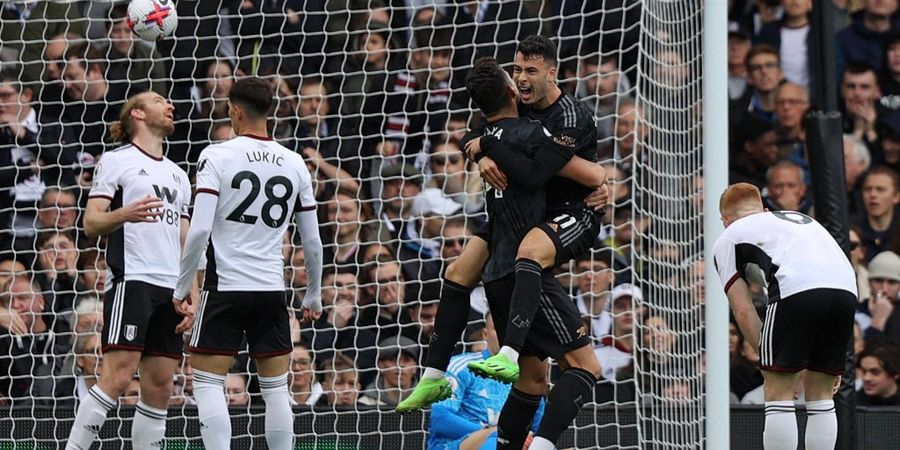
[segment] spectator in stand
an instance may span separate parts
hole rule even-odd
[[[401,242],[399,253],[405,272],[416,274],[416,278],[429,279],[437,278],[442,265],[441,256],[441,231],[448,218],[462,213],[460,204],[450,199],[440,188],[426,188],[414,199],[411,213],[414,218],[419,219],[415,239]]]
[[[353,318],[357,311],[359,294],[356,269],[332,266],[326,266],[323,275],[321,296],[324,309],[321,317],[308,328],[301,333],[302,340],[309,343],[318,357],[326,359],[339,352],[355,361],[358,369],[368,369],[375,366],[374,348],[377,341],[375,333],[371,330],[355,328]]]
[[[420,351],[420,346],[410,339],[403,336],[396,336],[379,342],[377,363],[378,371],[376,379],[366,386],[362,393],[361,403],[371,405],[385,405],[394,406],[411,392],[417,378],[418,370],[418,359]]]
[[[881,102],[882,106],[892,110],[897,110],[900,106],[900,32],[894,32],[889,39],[885,42],[884,55],[884,65],[880,74],[880,83],[882,95]]]
[[[324,61],[323,50],[326,38],[322,31],[327,23],[324,1],[266,0],[232,2],[231,28],[237,33],[236,53],[241,60],[241,65],[248,73],[253,63],[257,63],[262,67],[279,67],[290,73],[312,74],[320,71]]]
[[[806,181],[811,182],[808,173],[808,163],[806,158],[805,141],[805,133],[803,129],[803,120],[809,108],[809,96],[806,88],[798,84],[787,82],[777,88],[776,99],[776,111],[777,115],[776,122],[782,154],[804,169]]]
[[[324,392],[315,406],[327,406],[350,407],[355,406],[359,400],[359,395],[362,387],[359,381],[358,372],[351,362],[342,357],[337,357],[331,365],[330,369],[324,372],[323,386]]]
[[[79,214],[79,207],[75,193],[70,189],[63,190],[57,187],[49,187],[44,192],[41,199],[37,216],[38,222],[36,229],[41,230],[53,230],[59,232],[73,233],[76,232],[76,224]]]
[[[95,332],[93,333],[77,334],[75,340],[74,348],[75,364],[76,371],[75,392],[76,399],[80,401],[97,382],[99,380],[102,364],[101,337],[100,333]]]
[[[763,377],[758,364],[759,359],[753,351],[748,352],[745,350],[749,347],[744,338],[733,317],[731,317],[729,324],[730,381],[730,391],[733,396],[732,403],[738,403],[744,398],[747,393],[755,390],[763,385]]]
[[[857,362],[857,368],[860,373],[863,382],[861,390],[857,391],[855,399],[857,406],[900,406],[900,391],[898,391],[898,383],[900,383],[900,349],[895,345],[882,345],[880,346],[869,346],[860,353]]]
[[[761,119],[768,121],[774,121],[776,112],[776,89],[782,83],[784,76],[781,67],[781,59],[777,49],[765,44],[757,44],[747,54],[745,63],[748,76],[747,82],[750,88],[746,90],[742,97],[731,102],[730,109],[736,114],[740,112],[748,112]]]
[[[292,355],[290,392],[291,391],[293,405],[305,405],[312,406],[316,404],[322,396],[324,392],[323,386],[316,378],[316,363],[314,362],[311,349],[305,343],[299,342],[294,344]]]
[[[319,155],[312,154],[307,149],[303,152],[311,162],[325,161],[329,165],[318,164],[321,170],[326,171],[325,178],[330,179],[342,179],[334,173],[334,169],[344,171],[348,179],[350,174],[359,175],[358,149],[347,146],[342,153],[340,141],[337,137],[338,127],[338,116],[330,116],[331,106],[329,99],[330,90],[328,85],[320,78],[309,76],[302,80],[298,89],[299,99],[295,113],[297,119],[293,131],[293,138],[295,142],[290,148],[309,148],[315,150]],[[329,166],[334,167],[331,171]]]
[[[864,331],[864,337],[867,344],[880,344],[888,342],[900,345],[900,308],[895,307],[900,300],[900,256],[890,251],[886,251],[877,255],[868,265],[870,294],[869,299],[862,299],[858,308],[857,319]]]
[[[868,148],[864,142],[849,134],[844,134],[843,139],[843,145],[845,172],[845,182],[848,195],[848,215],[851,223],[857,223],[865,216],[865,212],[862,191],[863,176],[871,165],[871,155]]]
[[[93,249],[81,251],[77,263],[79,282],[86,290],[85,292],[101,298],[105,292],[105,286],[107,274],[107,269],[105,255]]]
[[[805,87],[810,87],[810,75],[809,64],[811,47],[809,43],[810,39],[810,15],[813,5],[813,0],[781,0],[783,14],[780,20],[767,23],[758,31],[757,42],[767,44],[778,50],[781,57],[781,68],[787,80]]]
[[[8,254],[1,258],[0,259],[0,286],[6,283],[13,275],[25,273],[26,271],[26,266],[19,260],[15,254]]]
[[[17,71],[3,70],[0,74],[0,231],[0,244],[5,249],[9,249],[13,239],[23,246],[14,248],[21,251],[34,251],[33,240],[35,233],[35,211],[47,186],[75,184],[75,172],[72,167],[78,162],[77,149],[65,147],[78,141],[69,128],[58,125],[59,117],[46,117],[31,105],[39,105],[32,89],[22,84]],[[26,253],[25,258],[31,259]],[[53,121],[58,123],[43,123]]]
[[[579,68],[579,80],[574,94],[593,112],[596,119],[598,131],[598,140],[603,141],[614,135],[617,105],[623,100],[630,97],[629,91],[631,87],[627,77],[623,76],[618,65],[619,53],[601,55],[591,53],[581,57]]]
[[[0,308],[9,312],[0,314],[0,330],[0,373],[5,374],[0,380],[0,395],[11,399],[11,405],[53,404],[55,397],[68,395],[73,387],[61,381],[64,358],[71,348],[71,343],[67,336],[70,330],[66,321],[54,314],[46,312],[45,302],[38,285],[27,275],[14,275],[6,284],[0,287]],[[7,321],[13,321],[11,329]]]
[[[748,85],[747,81],[746,56],[752,46],[751,35],[739,22],[729,22],[728,45],[728,54],[729,100],[735,100],[742,97],[746,92]]]
[[[812,204],[806,196],[806,186],[803,169],[791,160],[781,160],[767,170],[767,185],[763,192],[763,201],[767,209],[775,211],[784,210],[797,211],[806,214],[810,214]]]
[[[406,293],[406,281],[399,262],[395,259],[390,257],[376,257],[373,263],[369,263],[365,273],[366,284],[364,289],[374,304],[364,306],[356,321],[357,325],[366,327],[376,333],[379,341],[400,333],[400,318],[402,306]]]
[[[880,71],[882,61],[884,44],[891,32],[896,30],[893,17],[897,10],[898,5],[896,0],[863,0],[863,9],[853,15],[851,24],[836,33],[835,60],[836,73],[842,73],[845,67],[853,63],[866,62],[872,64],[876,71]]]
[[[464,247],[468,240],[473,235],[468,225],[469,221],[466,217],[452,217],[445,220],[444,225],[441,230],[441,257],[445,267],[457,257],[461,254]]]
[[[867,258],[866,249],[862,244],[861,238],[862,234],[860,228],[856,225],[852,225],[849,229],[850,260],[856,274],[857,282],[857,290],[859,299],[866,299],[870,297],[871,293],[869,286],[869,274],[866,265]]]
[[[324,220],[322,228],[322,238],[325,245],[325,263],[343,265],[347,264],[356,265],[361,263],[360,245],[375,241],[383,241],[374,234],[379,230],[370,222],[373,216],[368,205],[361,202],[357,192],[339,189],[326,203]]]
[[[47,1],[34,1],[30,2],[6,2],[2,5],[3,25],[0,29],[0,61],[20,61],[24,63],[22,69],[23,81],[36,81],[40,79],[42,63],[41,57],[45,43],[43,38],[69,32],[84,36],[86,29],[86,22],[79,12],[79,8],[75,8],[71,5]]]
[[[762,189],[766,184],[766,174],[769,168],[777,161],[779,151],[777,133],[773,123],[751,114],[744,114],[731,124],[735,134],[735,142],[734,159],[730,164],[729,183],[748,182]]]
[[[881,155],[878,155],[878,159],[877,164],[886,166],[896,171],[900,172],[900,110],[887,113],[880,122],[879,135],[881,138]],[[900,94],[897,98],[900,99]]]
[[[81,150],[90,154],[96,158],[107,148],[108,136],[106,125],[118,120],[123,98],[113,98],[108,82],[105,76],[107,67],[105,62],[95,50],[86,44],[68,48],[65,54],[65,63],[62,74],[66,102],[62,114],[62,125],[71,129],[81,146]]]
[[[619,103],[616,112],[615,127],[614,131],[615,139],[612,145],[598,152],[598,159],[613,158],[620,168],[630,173],[635,159],[643,160],[647,157],[643,153],[643,145],[648,133],[647,127],[641,123],[641,113],[633,99],[625,99]]]
[[[78,281],[77,263],[79,258],[79,250],[70,234],[50,231],[40,233],[38,240],[38,259],[35,269],[43,292],[48,292],[50,296],[47,300],[47,310],[57,313],[69,312],[73,309],[78,292],[84,292],[88,289]]]
[[[308,274],[305,264],[305,255],[301,246],[293,246],[290,261],[285,267],[285,275],[286,283],[292,295],[291,302],[296,308],[300,308],[308,283]]]
[[[475,171],[467,170],[467,161],[457,141],[449,140],[442,135],[432,142],[429,158],[429,166],[432,174],[425,188],[439,188],[449,198],[463,206],[463,211],[472,214],[480,212],[484,210],[483,183]]]
[[[90,295],[84,295],[79,297],[75,309],[73,330],[75,334],[92,333],[101,333],[103,324],[103,304],[98,297]]]
[[[841,95],[844,106],[844,131],[864,141],[870,149],[876,148],[878,143],[878,136],[876,127],[880,111],[879,101],[881,94],[876,70],[867,62],[855,62],[847,66],[843,74],[841,82]]]
[[[108,62],[106,77],[110,82],[111,98],[115,100],[124,100],[134,95],[151,89],[163,96],[168,95],[167,76],[165,65],[161,55],[155,48],[135,41],[133,32],[130,28],[128,23],[127,4],[119,4],[112,7],[109,12],[109,20],[106,24],[109,41],[99,52]]]
[[[386,227],[391,239],[408,240],[413,239],[415,232],[415,220],[411,215],[413,201],[421,192],[423,179],[420,171],[411,165],[407,164],[382,165],[380,180],[380,211],[379,216],[382,225]]]
[[[196,93],[196,107],[199,111],[199,120],[208,121],[224,120],[228,117],[227,110],[227,102],[230,90],[234,83],[235,70],[233,65],[227,59],[216,59],[206,66],[202,83]]]
[[[609,310],[610,291],[615,280],[615,273],[612,266],[612,255],[607,249],[594,252],[588,252],[576,259],[571,270],[575,285],[575,301],[587,325],[595,343],[609,334],[612,321]]]
[[[862,244],[867,248],[867,254],[871,258],[883,251],[890,249],[891,241],[898,231],[898,222],[900,222],[897,206],[900,201],[900,175],[891,169],[885,167],[875,166],[863,177],[862,190],[866,217],[857,223],[862,231]]]
[[[248,381],[246,375],[242,373],[236,373],[232,372],[227,374],[225,385],[225,389],[228,407],[245,406],[250,403],[250,396],[247,391],[247,385]]]
[[[428,346],[434,329],[434,324],[437,313],[438,303],[440,297],[441,283],[438,279],[423,280],[408,287],[404,300],[404,312],[406,316],[403,324],[401,333],[410,339],[417,342],[423,347]]]
[[[601,365],[603,378],[609,381],[616,381],[618,370],[631,366],[634,349],[634,328],[635,318],[641,319],[642,314],[643,294],[637,286],[625,283],[616,287],[611,291],[612,306],[611,313],[612,319],[611,334],[603,337],[594,350]]]

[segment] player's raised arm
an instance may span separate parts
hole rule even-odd
[[[203,250],[211,235],[219,195],[208,192],[198,190],[194,200],[194,213],[184,243],[180,267],[180,274],[174,292],[174,299],[183,300],[188,296],[195,278],[196,271],[201,259]]]
[[[537,189],[543,187],[547,181],[559,172],[573,157],[573,153],[562,146],[555,143],[551,140],[548,132],[547,136],[538,136],[540,148],[530,156],[504,145],[502,138],[488,141],[491,145],[486,145],[483,152],[485,158],[489,158],[495,161],[499,167],[510,179],[523,186],[530,189]]]

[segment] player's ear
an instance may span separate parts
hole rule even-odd
[[[131,109],[130,113],[132,118],[137,119],[144,120],[146,117],[146,113],[142,108],[136,107]]]

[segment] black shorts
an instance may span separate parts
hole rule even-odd
[[[555,268],[586,253],[593,246],[599,231],[599,223],[597,215],[588,208],[580,208],[548,215],[548,220],[538,226],[553,241],[556,251]],[[556,224],[555,231],[551,224]]]
[[[838,375],[844,372],[847,347],[852,336],[855,310],[857,303],[857,297],[849,291],[833,289],[813,289],[795,294],[768,305],[760,339],[760,363],[762,369],[781,372],[795,372],[805,369],[834,375]]]
[[[183,339],[181,334],[175,333],[175,329],[182,319],[177,313],[172,302],[173,289],[165,288],[140,281],[121,281],[115,283],[105,294],[105,299],[103,303],[104,323],[102,335],[102,351],[115,350],[138,351],[145,355],[170,357],[180,359],[183,351]]]
[[[258,358],[282,355],[292,352],[287,297],[285,291],[257,292],[240,292],[202,291],[197,315],[187,349],[192,353],[234,356],[240,349],[245,332],[251,357]]]
[[[519,354],[526,356],[535,356],[542,360],[550,356],[559,359],[566,353],[590,344],[590,339],[585,325],[574,302],[555,278],[550,271],[544,271],[542,281],[542,294],[538,309],[533,320],[525,344]],[[502,278],[485,284],[486,295],[499,340],[503,343],[512,299],[512,293],[515,286],[515,275],[511,274]]]

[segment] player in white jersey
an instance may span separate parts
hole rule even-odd
[[[228,449],[231,439],[231,427],[223,388],[227,372],[245,334],[251,355],[256,361],[261,392],[266,405],[265,426],[268,448],[275,450],[293,449],[293,419],[288,388],[288,373],[292,346],[283,271],[282,239],[293,211],[299,224],[309,281],[303,301],[303,320],[316,320],[321,312],[320,286],[322,271],[322,245],[319,235],[311,178],[302,156],[281,146],[267,137],[266,116],[272,105],[273,94],[268,83],[258,78],[247,78],[236,82],[230,91],[228,110],[237,138],[208,147],[201,153],[198,166],[194,216],[186,241],[180,276],[175,291],[175,301],[186,298],[204,247],[208,245],[205,278],[196,321],[189,344],[194,372],[193,392],[197,404],[203,442],[207,449]]]
[[[833,399],[833,386],[844,369],[845,352],[852,334],[857,296],[855,274],[846,256],[832,236],[815,220],[796,211],[765,211],[758,188],[745,182],[727,187],[720,200],[720,212],[726,229],[714,246],[715,265],[741,331],[760,355],[760,363],[765,381],[765,416],[764,449],[796,449],[799,440],[794,405],[795,387],[802,377],[808,418],[804,445],[810,450],[833,449],[838,432]],[[768,292],[768,304],[763,324],[754,307],[746,280],[764,285]]]
[[[96,167],[84,220],[85,232],[88,236],[107,236],[106,259],[112,282],[107,284],[104,305],[104,322],[102,338],[104,356],[101,378],[81,403],[66,448],[70,450],[88,450],[105,420],[108,411],[114,407],[139,368],[141,389],[132,427],[132,444],[135,449],[154,449],[163,447],[168,402],[173,390],[172,380],[182,357],[182,333],[192,325],[193,315],[184,305],[173,303],[171,298],[178,274],[177,270],[183,240],[188,228],[190,188],[187,173],[163,155],[163,139],[174,131],[173,115],[174,107],[159,94],[148,92],[133,96],[122,109],[119,120],[111,129],[113,138],[126,144],[119,148],[104,153]]]

